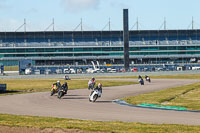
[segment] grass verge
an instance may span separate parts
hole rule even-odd
[[[45,117],[25,116],[10,115],[4,114],[0,114],[0,125],[6,126],[19,127],[28,127],[43,128],[41,129],[48,128],[58,128],[75,129],[79,129],[85,131],[93,131],[110,132],[114,133],[115,132],[122,133],[126,132],[137,133],[144,133],[142,132],[149,133],[153,133],[157,132],[162,133],[172,133],[170,132],[177,133],[200,133],[200,126],[179,125],[171,124],[162,124],[158,125],[154,124],[131,123],[125,122],[120,122],[116,121],[110,122],[90,121],[86,120],[77,120],[69,119],[57,118]]]
[[[8,93],[3,94],[14,94],[19,93],[32,92],[49,91],[50,91],[52,84],[56,82],[57,80],[42,79],[36,80],[38,79],[2,79],[1,81],[0,79],[0,84],[7,84],[7,87]],[[76,89],[87,88],[88,86],[88,81],[86,80],[71,80],[67,81],[69,89]],[[126,81],[98,81],[97,79],[96,83],[97,83],[101,82],[103,85],[103,87],[115,86],[128,85],[132,84],[136,84],[136,82]],[[66,81],[64,81],[62,79],[61,84],[62,84]],[[2,94],[0,94],[0,95],[4,95]]]
[[[19,71],[19,66],[4,66],[4,71]]]
[[[200,83],[196,83],[194,84],[188,85],[179,87],[171,88],[163,90],[156,92],[149,93],[131,97],[124,98],[123,101],[124,99],[127,103],[136,105],[144,103],[147,103],[159,105],[165,105],[170,106],[185,107],[189,109],[187,110],[193,110],[200,111],[200,96],[199,98],[200,92]]]

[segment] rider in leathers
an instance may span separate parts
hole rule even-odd
[[[66,95],[68,88],[67,82],[65,82],[61,87],[60,89],[63,89],[65,92]]]
[[[100,83],[99,82],[98,86],[96,86],[94,90],[98,90],[102,95],[102,84]],[[91,94],[91,96],[93,92],[92,90]]]
[[[62,87],[61,86],[59,79],[57,82],[52,85],[56,85],[56,87],[58,90]]]

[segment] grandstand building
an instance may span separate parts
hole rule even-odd
[[[123,42],[123,31],[49,31],[47,32],[0,32],[0,64],[7,65],[7,66],[18,65],[20,60],[31,60],[32,64],[37,66],[46,65],[88,65],[91,61],[98,60],[102,64],[123,64],[124,55],[123,50],[124,47]],[[182,63],[187,63],[196,62],[200,61],[200,30],[139,30],[135,31],[129,31],[130,59],[131,64],[159,64]]]

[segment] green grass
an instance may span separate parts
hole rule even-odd
[[[120,122],[116,121],[108,122],[93,121],[83,120],[78,120],[59,118],[44,117],[26,116],[20,116],[14,115],[0,114],[0,125],[6,126],[25,127],[46,128],[60,128],[75,129],[79,129],[85,131],[93,131],[110,132],[114,133],[115,132],[122,133],[126,132],[135,133],[173,133],[200,133],[200,126],[179,125],[169,124],[148,124],[136,123]]]
[[[4,71],[19,71],[19,66],[4,66]]]
[[[42,79],[7,79],[1,79],[0,82],[0,84],[7,84],[7,90],[10,91],[20,91],[12,94],[28,92],[48,91],[50,91],[52,84],[56,82],[58,80]],[[70,80],[68,81],[67,81],[69,89],[78,89],[87,88],[88,86],[88,80]],[[136,84],[136,82],[126,81],[98,81],[97,79],[96,83],[97,83],[101,82],[103,85],[103,87],[115,86],[128,85],[132,84]],[[66,81],[62,80],[61,83],[62,84]],[[2,95],[1,93],[0,95]]]
[[[127,103],[136,105],[144,103],[147,103],[159,105],[165,105],[170,106],[185,107],[189,109],[187,110],[196,110],[200,111],[200,83],[197,83],[189,85],[179,87],[171,88],[163,90],[156,92],[149,93],[131,97],[124,98],[123,101],[124,99]]]

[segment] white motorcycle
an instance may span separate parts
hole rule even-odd
[[[146,81],[148,81],[150,84],[151,80],[150,77],[145,77]]]
[[[101,92],[98,90],[96,89],[92,91],[89,97],[89,101],[91,102],[95,102],[97,99],[97,98],[101,97]]]

